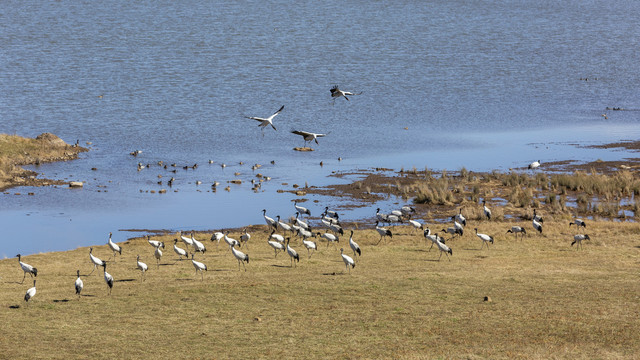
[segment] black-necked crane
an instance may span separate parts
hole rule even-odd
[[[543,218],[541,216],[537,215],[536,210],[535,208],[533,211],[533,219],[535,220],[541,224],[543,223]]]
[[[84,286],[83,282],[80,277],[80,270],[77,270],[77,278],[74,283],[75,287],[76,294],[80,297]]]
[[[387,216],[387,222],[391,225],[395,226],[395,224],[403,222],[402,217],[394,214],[390,214],[388,215]]]
[[[248,241],[250,240],[251,236],[248,232],[246,227],[243,230],[243,234],[241,234],[240,239],[241,246],[243,245],[247,247],[248,250]]]
[[[212,234],[211,241],[216,241],[217,243],[216,245],[218,248],[220,240],[224,238],[224,233],[222,232],[215,232]]]
[[[542,224],[537,221],[535,220],[537,219],[533,219],[532,222],[532,224],[535,230],[536,230],[541,234],[542,234],[543,228],[542,229]]]
[[[376,218],[378,222],[383,223],[388,223],[388,215],[385,214],[380,212],[380,208],[377,208],[376,211]]]
[[[293,233],[293,229],[292,229],[291,225],[290,225],[283,221],[281,221],[280,215],[277,215],[277,224],[280,229],[284,232],[288,231]]]
[[[518,233],[522,234],[521,237],[521,241],[523,238],[525,234],[526,236],[526,229],[520,226],[512,226],[511,229],[507,230],[507,233],[513,233],[515,236],[516,241],[517,239]]]
[[[312,232],[301,227],[297,229],[296,235],[300,237],[302,237],[303,240],[305,240],[309,238],[314,237],[314,235]]]
[[[337,250],[337,246],[336,243],[339,242],[339,238],[335,235],[329,233],[325,233],[321,234],[322,233],[318,232],[317,231],[316,236],[319,237],[323,238],[327,240],[327,248],[328,248],[330,243],[333,243]]]
[[[191,234],[191,238],[195,252],[199,252],[204,254],[206,252],[206,248],[204,244],[196,239],[194,237],[194,233],[192,230]]]
[[[304,131],[298,130],[294,130],[290,133],[296,134],[302,136],[305,142],[305,147],[307,143],[307,142],[314,141],[318,144],[317,138],[326,136],[326,134],[315,133]]]
[[[98,267],[96,266],[100,266],[104,265],[104,261],[93,255],[92,252],[93,248],[91,246],[90,249],[90,261],[94,264],[94,268],[93,269],[89,275],[91,275],[95,269]]]
[[[494,238],[486,234],[480,233],[478,233],[478,229],[476,228],[474,228],[476,234],[478,238],[480,238],[482,241],[481,250],[486,242],[487,246],[488,250],[489,248],[489,243],[493,244],[494,242]]]
[[[181,256],[185,256],[186,259],[189,259],[188,254],[186,250],[181,248],[177,246],[177,239],[174,239],[174,246],[173,248],[175,253],[179,256],[179,260],[182,260]]]
[[[164,249],[165,247],[164,242],[156,241],[157,240],[152,240],[150,239],[150,235],[147,235],[147,240],[150,245],[155,248],[160,248],[160,247]]]
[[[274,250],[275,255],[274,258],[277,258],[278,251],[285,251],[286,249],[285,245],[282,243],[275,241],[267,240],[268,243]]]
[[[104,271],[104,278],[105,282],[109,288],[109,291],[108,293],[110,296],[114,282],[114,280],[113,276],[106,271],[107,264],[105,261],[102,266]]]
[[[324,213],[328,216],[335,219],[339,219],[339,214],[335,211],[329,210],[328,206],[327,208],[326,206],[325,209]]]
[[[350,275],[350,269],[352,268],[355,268],[355,263],[354,259],[343,253],[344,249],[342,248],[340,250],[341,252],[341,256]],[[348,266],[351,266],[351,268],[350,267]]]
[[[297,205],[298,201],[299,200],[295,200],[294,202],[294,206],[297,212],[298,212],[301,214],[305,214],[309,216],[311,216],[311,213],[309,209],[308,208]]]
[[[274,117],[278,115],[284,108],[284,104],[280,109],[270,116],[266,118],[258,117],[251,117],[247,116],[246,118],[258,121],[261,123],[257,125],[261,128],[263,136],[264,136],[264,128],[270,125],[274,130],[277,130],[275,126],[273,125],[273,121]]]
[[[266,209],[263,209],[263,216],[267,225],[270,227],[272,227],[277,230],[277,222],[272,218],[266,215]]]
[[[400,210],[402,213],[404,217],[405,215],[408,219],[409,218],[414,215],[416,211],[415,208],[407,205],[403,206],[402,206]]]
[[[238,240],[228,237],[229,231],[228,229],[224,234],[224,239],[226,243],[230,246],[239,246],[239,244],[240,244]]]
[[[426,228],[423,233],[424,237],[432,242],[430,249],[429,247],[429,251],[431,250],[434,244],[439,241],[444,244],[445,242],[444,238],[440,237],[436,234],[431,234],[431,232],[429,228]]]
[[[23,283],[26,277],[26,273],[29,273],[31,277],[37,277],[38,269],[28,264],[21,261],[21,254],[17,254],[16,256],[17,256],[19,263],[20,266],[23,271],[24,275],[21,284]]]
[[[379,223],[377,220],[375,228],[378,233],[380,234],[380,239],[376,244],[377,246],[384,237],[385,240],[385,244],[386,242],[386,238],[388,235],[391,239],[392,238],[392,234],[391,231],[385,228],[381,227],[379,227]]]
[[[193,247],[193,242],[192,238],[188,237],[183,235],[181,231],[180,230],[179,234],[182,242],[186,245],[187,249],[189,249],[189,246]]]
[[[344,231],[342,227],[338,224],[330,221],[327,221],[323,219],[322,221],[324,225],[326,225],[328,229],[337,234],[344,235]]]
[[[204,275],[203,271],[207,271],[208,270],[206,265],[203,263],[196,261],[194,258],[195,253],[192,253],[191,255],[192,263],[194,267],[196,272],[196,277],[199,270],[200,271],[202,276],[202,282],[204,279]]]
[[[442,229],[441,231],[452,235],[451,239],[457,235],[463,236],[462,235],[459,230],[455,227],[447,227],[446,229]]]
[[[467,226],[466,219],[462,214],[461,211],[462,211],[462,207],[461,209],[460,207],[459,212],[456,216],[455,214],[454,220],[463,225],[463,226]]]
[[[269,237],[270,240],[274,240],[280,243],[284,243],[285,242],[285,238],[282,235],[278,234],[275,233],[275,229],[274,231],[273,229]]]
[[[528,165],[528,169],[532,169],[532,170],[537,168],[541,166],[541,161],[539,160],[533,162]]]
[[[312,250],[317,251],[317,244],[316,242],[304,239],[303,238],[302,242],[308,252],[308,258],[310,259],[312,254],[310,251]]]
[[[156,258],[157,262],[157,268],[159,268],[159,261],[160,261],[163,254],[161,250],[160,251],[160,247],[156,247],[154,253],[154,257]]]
[[[414,228],[413,232],[415,233],[416,230],[424,229],[423,224],[415,220],[413,220],[409,219],[408,221],[410,225]]]
[[[487,217],[488,220],[491,220],[491,211],[486,205],[486,200],[483,199],[483,210],[485,217]]]
[[[287,238],[286,241],[286,250],[291,260],[291,266],[292,268],[295,264],[294,260],[297,260],[295,261],[299,262],[299,256],[297,252],[297,251],[290,247],[289,242],[290,242],[290,238]]]
[[[140,257],[141,256],[137,255],[137,269],[141,271],[141,278],[143,282],[145,273],[148,269],[148,267],[146,263],[140,261]],[[177,238],[176,241],[177,243]]]
[[[576,246],[576,250],[581,249],[583,249],[582,242],[584,240],[590,240],[590,239],[589,235],[585,234],[579,234],[574,236],[574,240],[571,244],[572,247],[574,244],[578,244]]]
[[[586,228],[586,223],[581,219],[575,219],[574,221],[569,223],[569,226],[576,225],[576,229],[577,228],[581,227]]]
[[[362,93],[355,93],[347,91],[343,91],[338,88],[338,85],[334,85],[330,90],[331,96],[333,99],[335,104],[335,99],[340,97],[344,97],[348,102],[349,100],[350,99],[346,96],[360,95]]]
[[[108,244],[111,249],[113,252],[113,257],[115,263],[116,252],[117,253],[122,254],[122,248],[118,245],[112,241],[112,234],[110,231],[109,235]]]
[[[244,263],[244,262],[249,263],[249,258],[248,254],[246,254],[238,250],[236,250],[234,246],[230,245],[231,252],[232,252],[234,256],[238,261],[238,266],[240,271],[240,264],[241,262],[246,273],[246,267]]]
[[[354,231],[352,229],[350,232],[349,245],[352,250],[354,254],[354,259],[357,258],[356,255],[357,253],[357,256],[361,256],[361,249],[359,245],[353,240],[353,235]]]
[[[450,261],[449,255],[453,256],[452,255],[452,249],[450,248],[442,242],[438,241],[434,242],[440,251],[440,256],[438,260],[439,261],[440,261],[442,254],[445,253],[445,256],[446,254],[448,260]]]
[[[24,301],[27,302],[36,294],[36,281],[34,278],[33,283],[33,287],[29,288],[26,292],[24,297]]]
[[[456,230],[460,235],[461,236],[463,236],[464,232],[464,227],[459,223],[455,220],[454,221],[454,227]]]
[[[300,213],[298,212],[296,212],[296,216],[295,221],[296,225],[304,229],[309,231],[310,229],[310,227],[307,222],[304,221],[300,219],[299,218]]]

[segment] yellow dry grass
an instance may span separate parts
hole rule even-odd
[[[106,268],[116,279],[112,295],[108,296],[101,269],[86,277],[91,270],[88,248],[23,257],[23,261],[39,268],[37,294],[27,306],[22,299],[31,282],[19,283],[23,274],[15,258],[0,261],[0,311],[1,317],[0,358],[302,358],[551,358],[589,359],[600,358],[635,358],[640,351],[640,284],[637,273],[640,260],[640,234],[638,223],[588,222],[587,232],[591,237],[580,252],[570,245],[575,229],[562,219],[554,223],[545,222],[545,235],[534,234],[529,223],[524,224],[530,234],[521,241],[504,232],[514,223],[474,221],[467,226],[464,237],[446,242],[454,250],[450,261],[429,248],[421,234],[403,226],[392,228],[394,239],[376,246],[379,237],[374,230],[357,230],[353,238],[363,247],[363,254],[349,276],[337,249],[319,243],[320,251],[310,258],[298,239],[293,244],[300,254],[300,264],[292,269],[286,252],[276,257],[266,242],[267,230],[254,228],[248,251],[251,259],[246,272],[238,270],[238,264],[222,240],[219,247],[206,239],[207,253],[195,257],[210,267],[202,282],[189,260],[177,261],[172,248],[174,235],[155,237],[168,245],[158,268],[147,240],[135,239],[122,243],[124,254]],[[74,296],[75,269],[80,269],[86,287],[81,298]],[[479,251],[481,243],[472,229],[495,236],[495,244]],[[150,266],[143,283],[136,266],[136,253]],[[112,253],[106,245],[94,247],[94,254],[108,260]],[[351,255],[346,235],[339,243]],[[196,234],[196,238],[208,239],[210,234]]]

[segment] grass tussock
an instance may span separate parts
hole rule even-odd
[[[29,278],[21,285],[22,272],[15,258],[0,261],[0,311],[3,315],[3,335],[0,339],[0,351],[5,358],[140,358],[159,355],[165,358],[289,358],[303,356],[311,358],[634,358],[640,351],[640,333],[637,268],[640,257],[640,230],[635,223],[589,222],[587,229],[591,238],[580,252],[570,245],[575,229],[567,226],[568,217],[546,222],[542,236],[531,232],[521,240],[505,233],[512,223],[470,219],[464,236],[446,242],[454,250],[450,261],[428,246],[423,237],[408,226],[395,226],[393,239],[375,246],[380,236],[373,230],[356,230],[354,237],[364,253],[349,276],[337,249],[319,242],[320,251],[309,259],[298,239],[292,245],[302,257],[296,268],[291,268],[287,254],[275,255],[266,242],[268,232],[264,227],[254,228],[247,252],[251,259],[246,272],[238,270],[238,264],[227,247],[206,240],[207,254],[195,256],[210,267],[202,282],[188,259],[180,261],[170,248],[174,234],[155,238],[168,244],[158,267],[151,248],[143,238],[123,242],[123,255],[113,262],[107,246],[94,246],[94,255],[110,261],[108,271],[116,278],[112,294],[108,296],[101,269],[88,276],[91,269],[88,247],[66,252],[26,256],[22,260],[39,268],[37,294],[27,306],[22,299],[30,283]],[[473,232],[473,227],[494,237],[495,242],[487,251]],[[85,286],[82,298],[74,296],[75,269],[80,269]],[[137,254],[150,266],[143,283],[135,267]],[[28,346],[15,346],[34,336],[38,337]],[[208,239],[211,234],[196,234],[196,238]],[[344,238],[339,246],[348,247]]]

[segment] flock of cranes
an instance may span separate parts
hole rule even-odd
[[[344,233],[338,213],[326,207],[320,217],[320,226],[326,228],[324,232],[314,230],[307,220],[300,217],[301,213],[311,217],[311,211],[294,201],[295,215],[290,223],[283,222],[279,216],[275,216],[277,220],[267,215],[267,210],[263,208],[262,213],[266,224],[271,231],[266,242],[274,251],[275,260],[280,252],[286,252],[290,259],[290,267],[295,268],[300,261],[300,256],[291,243],[291,237],[301,237],[301,243],[307,250],[309,260],[318,249],[318,243],[312,239],[319,239],[327,242],[327,249],[332,243],[337,250],[340,238]],[[451,216],[455,226],[443,228],[440,232],[452,236],[447,240],[431,232],[423,223],[412,218],[416,210],[408,205],[387,214],[381,213],[379,207],[376,211],[375,229],[380,236],[377,245],[384,240],[394,238],[391,230],[380,225],[385,223],[391,226],[407,223],[416,230],[422,230],[423,237],[431,243],[429,252],[435,245],[440,252],[439,261],[444,254],[450,262],[454,251],[446,243],[457,236],[462,238],[467,221],[460,208],[457,214]],[[197,277],[199,272],[202,282],[209,267],[203,262],[195,259],[196,254],[205,254],[207,250],[205,244],[195,238],[192,231],[189,237],[180,232],[178,236],[187,249],[178,246],[178,238],[174,238],[174,251],[178,256],[178,261],[189,259],[189,254]],[[238,240],[229,237],[229,230],[213,233],[210,240],[219,246],[220,240],[224,240],[229,247],[230,253],[238,261],[238,270],[247,271],[246,265],[250,260],[250,255],[236,248],[248,249],[251,235],[245,227]],[[344,248],[340,248],[340,254],[348,274],[356,266],[357,260],[362,254],[362,249],[353,238],[355,232],[351,229],[348,244],[353,253],[353,257],[344,253]],[[90,276],[98,267],[102,267],[104,280],[110,295],[114,285],[114,277],[106,271],[108,262],[99,258],[93,254],[93,247],[89,248],[89,260],[93,267]],[[19,253],[16,257],[23,272],[23,284],[27,274],[34,278],[34,285],[25,292],[24,300],[27,302],[36,295],[36,280],[38,269],[22,261],[22,257]],[[152,239],[148,234],[146,241],[153,249],[153,255],[159,268],[165,246],[164,242]],[[112,233],[109,233],[108,245],[113,254],[111,262],[116,263],[116,257],[122,255],[122,247],[112,241]],[[494,237],[480,232],[474,227],[475,235],[482,241],[480,250],[494,243]],[[145,281],[145,273],[149,270],[149,266],[143,262],[139,253],[136,257],[136,269],[141,272],[141,281]],[[512,225],[505,233],[513,233],[516,240],[521,234],[521,240],[527,233],[525,227]],[[531,226],[541,234],[544,220],[534,211]],[[582,241],[591,239],[588,234],[575,234],[571,247],[575,244],[577,249],[582,249]],[[74,286],[76,295],[80,296],[85,286],[78,269]],[[586,229],[586,222],[581,219],[574,219],[568,226]],[[488,222],[491,218],[491,212],[484,200],[482,204],[484,216]]]
[[[248,119],[254,120],[259,122],[258,127],[260,127],[262,132],[262,136],[264,136],[264,129],[270,125],[276,132],[277,129],[273,122],[274,118],[282,112],[285,106],[283,104],[277,111],[268,117],[244,116]],[[290,133],[302,136],[304,140],[304,146],[306,147],[309,142],[313,141],[318,145],[318,138],[326,136],[328,134],[317,133],[300,130],[292,130]],[[349,101],[348,96],[359,95],[362,93],[356,93],[340,90],[336,84],[330,89],[331,97],[333,98],[334,104],[336,99],[342,97],[348,101]]]

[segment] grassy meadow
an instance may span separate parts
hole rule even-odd
[[[32,282],[29,276],[20,284],[23,274],[16,258],[0,260],[0,316],[3,320],[0,342],[0,358],[299,358],[529,358],[538,359],[559,358],[582,359],[635,358],[640,351],[640,226],[636,223],[602,221],[588,222],[583,251],[569,245],[577,228],[568,226],[569,218],[546,219],[544,234],[535,234],[529,222],[519,222],[530,233],[521,240],[506,232],[514,222],[469,221],[464,236],[446,242],[454,250],[450,261],[435,248],[431,250],[422,235],[407,226],[395,226],[393,239],[375,246],[380,236],[372,229],[356,230],[354,237],[364,252],[349,276],[337,248],[319,242],[320,251],[309,258],[299,239],[291,242],[300,255],[300,263],[291,269],[288,254],[281,253],[274,259],[274,250],[267,245],[266,227],[252,227],[248,249],[241,248],[251,256],[246,272],[238,269],[238,263],[223,240],[219,246],[208,240],[211,234],[197,233],[209,251],[195,256],[210,267],[202,281],[189,260],[178,261],[172,247],[175,234],[153,237],[167,243],[159,268],[147,240],[138,238],[122,242],[123,254],[106,267],[115,279],[112,295],[108,295],[101,268],[90,274],[89,248],[23,257],[23,261],[39,268],[36,296],[26,305],[22,298]],[[495,244],[481,250],[481,242],[472,231],[474,227],[495,237]],[[73,294],[77,268],[86,286],[80,298]],[[150,266],[144,282],[136,268],[136,254]],[[109,261],[113,254],[106,245],[94,247],[94,255]],[[339,240],[349,255],[348,234]],[[432,225],[432,230],[440,230],[443,225]],[[239,240],[239,231],[230,235]]]

